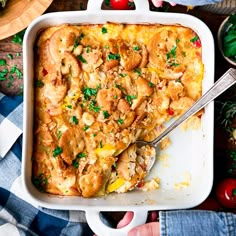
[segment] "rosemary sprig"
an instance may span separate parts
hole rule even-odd
[[[216,110],[218,114],[217,115],[217,120],[220,126],[221,126],[225,129],[231,133],[232,131],[232,127],[229,126],[231,126],[233,121],[236,117],[236,101],[230,101],[232,100],[224,102],[217,101],[216,104]]]

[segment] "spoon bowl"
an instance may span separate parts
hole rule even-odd
[[[230,68],[227,72],[220,77],[207,92],[196,101],[185,113],[176,120],[160,134],[157,138],[150,142],[143,141],[139,140],[135,142],[138,148],[142,148],[144,146],[150,146],[154,148],[156,152],[156,156],[152,157],[150,157],[149,163],[147,167],[147,172],[149,172],[155,163],[156,159],[156,157],[160,152],[159,146],[157,144],[165,137],[174,129],[184,122],[186,120],[195,114],[200,110],[230,87],[236,82],[236,69]]]

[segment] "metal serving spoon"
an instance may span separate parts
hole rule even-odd
[[[225,74],[221,76],[207,92],[194,103],[192,107],[188,110],[179,118],[175,121],[164,131],[160,134],[157,138],[150,142],[142,141],[136,141],[137,148],[141,148],[142,146],[146,146],[146,145],[154,147],[156,151],[156,153],[159,153],[159,149],[157,144],[174,129],[177,127],[187,119],[196,113],[217,97],[234,84],[235,84],[236,80],[236,69],[230,68]],[[150,157],[149,163],[147,168],[148,172],[153,166],[156,160],[156,156],[152,157]]]

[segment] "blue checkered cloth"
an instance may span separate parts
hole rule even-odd
[[[52,210],[31,205],[27,200],[26,196],[22,189],[21,176],[21,162],[23,110],[23,100],[22,96],[9,97],[0,93],[0,236],[23,236],[29,235],[52,236],[76,236],[93,235],[93,233],[86,222],[83,211],[72,211]]]

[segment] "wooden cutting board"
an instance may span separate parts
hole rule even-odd
[[[42,14],[49,6],[52,2],[54,0],[8,0],[5,8],[0,10],[0,40],[8,37],[22,30],[28,26],[30,22],[38,16]]]

